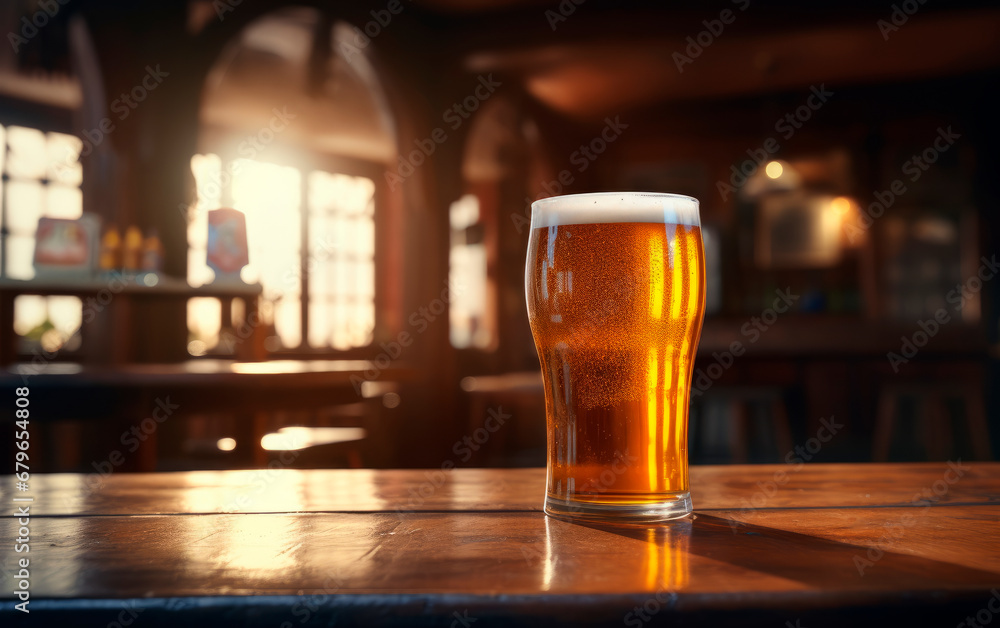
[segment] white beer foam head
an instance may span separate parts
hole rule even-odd
[[[575,224],[614,223],[669,223],[700,227],[699,202],[695,198],[677,194],[633,192],[603,192],[557,196],[538,200],[532,203],[531,228],[536,228]]]

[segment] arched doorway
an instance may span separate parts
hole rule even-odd
[[[188,281],[197,286],[213,279],[205,262],[208,210],[232,206],[246,215],[250,263],[241,278],[264,286],[262,317],[272,329],[265,346],[270,354],[300,355],[321,352],[356,352],[371,344],[377,335],[382,301],[391,287],[378,279],[386,274],[380,267],[378,217],[388,194],[382,174],[397,155],[392,117],[372,66],[364,54],[346,54],[338,43],[353,37],[350,27],[313,8],[297,7],[273,11],[250,22],[227,44],[206,76],[199,116],[198,153],[191,160],[198,198],[188,212]],[[218,335],[229,317],[217,300],[191,299],[188,312],[190,354],[225,352]]]

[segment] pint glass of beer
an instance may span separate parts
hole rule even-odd
[[[547,485],[545,513],[580,520],[628,522],[653,522],[685,516],[691,512],[687,455],[687,420],[693,361],[701,332],[705,298],[704,259],[698,200],[687,196],[644,193],[594,193],[547,198],[533,203],[526,267],[526,292],[528,315],[544,379],[547,428]]]

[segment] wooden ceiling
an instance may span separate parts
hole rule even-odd
[[[478,73],[495,72],[517,77],[535,98],[562,114],[579,119],[591,119],[666,102],[743,96],[778,91],[802,90],[825,83],[828,87],[933,78],[1000,67],[1000,9],[976,9],[914,16],[885,40],[874,19],[834,23],[819,19],[801,23],[796,27],[740,23],[739,17],[700,52],[687,39],[698,36],[699,30],[621,37],[613,30],[606,30],[604,36],[591,35],[582,40],[545,42],[517,47],[471,48],[465,56],[467,70]]]
[[[891,7],[849,2],[832,11],[817,11],[793,4],[739,0],[712,7],[677,7],[670,3],[586,1],[576,5],[572,0],[428,0],[402,1],[407,28],[385,29],[391,38],[414,26],[411,42],[434,41],[431,66],[458,67],[473,74],[493,74],[518,84],[543,105],[563,117],[585,122],[675,102],[698,102],[804,90],[821,85],[833,90],[850,86],[923,80],[1000,68],[1000,9],[969,2],[940,9],[922,7],[895,30],[885,31],[878,20],[891,21]],[[353,130],[373,130],[358,116],[331,136],[354,136]],[[732,18],[718,33],[708,36],[706,21],[719,28],[720,6],[731,11]],[[285,79],[259,76],[258,87],[265,92]],[[247,101],[247,95],[228,89],[231,99],[219,99],[218,103]],[[358,99],[358,112],[373,104]],[[690,45],[698,37],[703,45]]]
[[[807,90],[811,85],[845,86],[921,80],[1000,68],[1000,10],[994,3],[959,1],[941,7],[927,2],[886,38],[877,22],[891,19],[892,4],[849,0],[833,8],[817,9],[812,5],[771,0],[735,0],[711,6],[627,0],[400,0],[404,9],[398,26],[386,29],[385,39],[401,37],[405,47],[426,45],[421,62],[431,67],[459,68],[474,74],[494,73],[518,84],[537,101],[562,116],[586,122],[672,102],[716,100],[785,91]],[[688,42],[706,30],[705,22],[717,20],[725,7],[736,17],[717,35],[701,37],[712,42],[694,57]],[[190,16],[203,9],[203,18],[214,24],[217,16],[211,0],[173,0],[184,5]],[[386,3],[346,4],[362,19]],[[127,0],[93,0],[103,18]],[[277,9],[290,5],[288,0],[261,0],[254,7],[271,4]],[[228,94],[237,101],[246,96],[237,90]],[[250,72],[248,76],[263,87],[268,85]],[[678,68],[679,54],[691,59]],[[363,128],[354,120],[349,128]],[[376,39],[375,47],[389,42]]]

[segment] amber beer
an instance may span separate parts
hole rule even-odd
[[[534,202],[526,269],[526,294],[529,319],[543,373],[546,404],[548,470],[545,509],[548,514],[591,519],[654,521],[684,516],[690,512],[687,455],[687,421],[693,359],[699,341],[704,309],[704,258],[697,199],[669,194],[604,193],[555,197]]]

